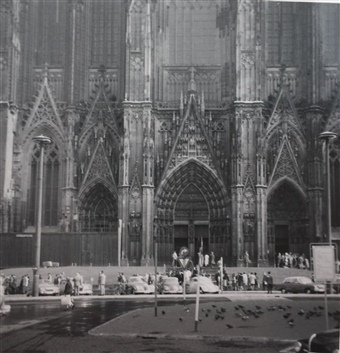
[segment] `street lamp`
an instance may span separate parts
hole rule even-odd
[[[154,268],[155,274],[155,282],[154,280],[155,289],[154,293],[155,299],[154,305],[155,317],[157,317],[157,258],[158,254],[157,249],[157,215],[155,215],[154,220],[154,232],[153,236],[154,240],[154,262],[155,270]]]
[[[51,138],[43,135],[38,135],[40,136],[33,137],[33,141],[39,145],[40,149],[40,159],[38,179],[38,195],[37,200],[38,204],[36,218],[36,226],[35,259],[35,267],[33,270],[33,289],[32,293],[34,297],[39,295],[39,271],[40,265],[41,243],[41,237],[42,203],[42,192],[43,180],[44,150],[46,146],[52,143]]]
[[[326,221],[327,227],[327,234],[330,247],[332,245],[331,228],[331,200],[330,179],[330,171],[329,152],[329,148],[330,140],[339,137],[336,133],[328,131],[324,132],[323,132],[319,135],[319,139],[325,142],[325,148],[326,180],[326,205],[327,223]]]

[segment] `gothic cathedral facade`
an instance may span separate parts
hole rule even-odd
[[[117,248],[123,265],[150,265],[154,263],[154,241],[158,244],[158,261],[169,264],[172,252],[186,246],[194,258],[201,246],[205,254],[212,251],[229,265],[240,266],[246,250],[255,266],[274,265],[277,252],[309,253],[309,243],[325,241],[325,174],[323,145],[317,136],[324,131],[340,132],[340,5],[336,4],[255,0],[35,0],[2,0],[0,6],[0,119],[1,141],[0,191],[1,201],[0,233],[13,235],[34,233],[37,202],[36,192],[40,152],[32,138],[43,133],[54,141],[45,151],[42,226],[43,236],[63,237],[67,233],[69,245],[76,236],[92,234],[91,241],[84,245],[89,253],[95,253],[102,234],[115,238],[114,249],[105,249],[112,264],[117,262]],[[332,236],[334,241],[340,240],[340,142],[334,139],[330,145],[331,202]],[[84,251],[65,244],[63,252]],[[102,265],[99,253],[94,264]]]

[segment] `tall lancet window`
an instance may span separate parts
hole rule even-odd
[[[274,2],[268,2],[267,26],[266,30],[267,34],[267,42],[268,52],[267,61],[269,66],[279,66],[282,64],[289,66],[294,66],[296,63],[295,56],[296,38],[297,34],[296,27],[296,4],[292,3]]]
[[[59,183],[60,162],[59,161],[59,151],[56,144],[53,144],[45,150],[44,163],[43,191],[42,224],[44,226],[58,226],[58,214],[59,192],[60,188]],[[40,161],[40,152],[39,147],[35,144],[31,159],[31,169],[30,188],[28,194],[28,225],[34,226],[36,222],[37,197],[38,185],[38,177]]]

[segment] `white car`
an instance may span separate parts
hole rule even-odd
[[[52,283],[46,280],[42,280],[39,284],[39,296],[48,295],[55,295],[53,296],[59,295],[59,286]]]
[[[138,276],[133,276],[129,278],[128,283],[126,283],[126,294],[150,294],[154,293],[155,289],[155,287],[156,286],[147,284],[142,277]]]
[[[161,279],[158,289],[159,287],[159,292],[162,294],[179,294],[183,293],[183,290],[181,285],[180,285],[177,277],[165,277]]]
[[[200,293],[204,294],[205,293],[213,293],[215,294],[220,293],[220,288],[216,285],[214,284],[210,278],[202,276],[200,276],[199,279]],[[190,282],[186,284],[186,292],[189,293],[196,293],[197,289],[198,281],[198,277],[195,277],[191,278]]]

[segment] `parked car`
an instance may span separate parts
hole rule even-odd
[[[333,282],[333,289],[334,293],[335,293],[339,294],[340,292],[340,274],[336,274],[336,276]]]
[[[181,294],[183,291],[182,287],[179,283],[179,281],[177,277],[162,277],[161,281],[160,281],[158,289],[159,293],[164,294]]]
[[[141,276],[131,276],[126,284],[126,294],[150,294],[154,293],[155,289],[155,286],[151,284],[152,285],[147,284]]]
[[[39,296],[49,295],[53,295],[56,296],[60,294],[60,291],[59,286],[46,280],[41,280],[41,282],[39,284]]]
[[[204,294],[205,293],[220,293],[220,288],[216,285],[214,284],[210,278],[202,276],[200,276],[199,279],[200,293]],[[192,277],[189,282],[190,283],[186,283],[186,293],[196,293],[197,289],[198,277]]]
[[[289,293],[287,292],[296,293],[305,293],[309,294],[312,293],[324,293],[325,291],[325,286],[321,284],[317,284],[313,282],[310,278],[302,276],[294,276],[292,277],[288,277],[284,279],[282,283],[276,286],[277,289],[283,293]]]
[[[295,343],[294,350],[298,353],[318,353],[316,352],[323,353],[340,353],[339,340],[339,329],[335,329],[318,333],[312,335],[308,338],[303,339],[299,340]]]

